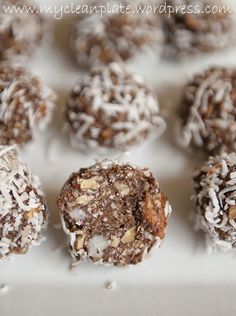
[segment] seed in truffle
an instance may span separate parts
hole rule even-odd
[[[12,254],[25,254],[31,246],[40,244],[41,231],[44,229],[47,222],[48,214],[47,206],[45,200],[44,195],[41,191],[38,178],[32,174],[27,165],[21,161],[16,152],[12,146],[0,146],[0,260],[5,258]]]
[[[225,153],[218,156],[210,157],[207,162],[205,162],[199,171],[197,171],[194,177],[196,203],[197,207],[196,214],[197,227],[205,232],[207,241],[208,249],[211,252],[217,250],[229,251],[230,250],[236,248],[236,153],[225,154]]]
[[[24,144],[32,140],[36,131],[44,129],[50,121],[55,104],[56,96],[52,90],[42,83],[40,79],[21,66],[16,66],[9,63],[2,63],[0,66],[0,145],[19,144]]]
[[[189,57],[221,50],[234,45],[236,40],[235,33],[235,21],[232,13],[227,10],[219,10],[219,12],[213,13],[213,7],[218,7],[219,8],[223,6],[228,7],[223,1],[200,0],[169,0],[164,3],[172,8],[176,11],[171,14],[165,14],[161,15],[163,22],[163,26],[165,38],[165,44],[164,55],[167,56],[177,58]],[[212,13],[208,13],[211,7]]]
[[[70,135],[72,146],[76,148],[84,149],[101,147],[106,148],[124,149],[137,144],[141,143],[148,138],[152,137],[157,138],[163,133],[166,127],[165,121],[159,114],[159,109],[158,102],[155,95],[149,89],[141,78],[128,72],[123,66],[117,63],[112,63],[107,66],[103,66],[92,69],[89,73],[82,77],[75,86],[68,101],[66,111],[66,128]]]
[[[196,75],[191,82],[187,85],[182,103],[182,113],[183,125],[180,138],[182,145],[186,147],[190,145],[194,145],[202,148],[209,153],[231,152],[236,150],[236,70],[234,69],[219,67],[215,67],[209,69],[202,73]]]
[[[163,35],[161,26],[159,20],[155,14],[145,14],[141,13],[125,14],[119,13],[117,14],[107,13],[101,17],[100,14],[94,13],[79,20],[74,23],[71,32],[71,37],[70,41],[72,50],[76,58],[79,65],[83,67],[89,67],[96,66],[100,64],[108,64],[114,61],[127,61],[134,58],[140,54],[144,53],[148,56],[155,55],[156,56],[161,55],[163,46]],[[134,5],[129,2],[129,6]]]
[[[6,59],[11,60],[17,56],[30,55],[41,43],[44,37],[47,28],[47,24],[44,19],[40,14],[36,13],[31,13],[25,9],[29,5],[26,1],[10,0],[1,0],[0,9],[0,59]],[[19,9],[23,10],[19,13]]]
[[[83,260],[108,265],[114,265],[123,266],[135,264],[141,262],[154,246],[159,246],[164,238],[168,219],[171,209],[166,196],[160,191],[159,184],[156,179],[148,169],[140,169],[129,164],[123,164],[113,161],[106,161],[99,162],[88,168],[84,168],[73,174],[65,184],[58,199],[59,206],[64,230],[68,237],[72,256],[77,263]]]

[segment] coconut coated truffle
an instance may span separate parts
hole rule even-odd
[[[75,86],[68,101],[66,109],[66,128],[69,133],[71,141],[73,147],[81,149],[95,148],[99,147],[103,148],[124,149],[130,146],[138,144],[151,137],[158,138],[164,131],[166,127],[165,121],[159,114],[159,107],[157,99],[153,92],[149,89],[141,78],[128,72],[123,66],[117,63],[112,63],[107,66],[103,66],[95,68],[89,73],[82,77]]]
[[[74,23],[72,27],[70,43],[73,53],[75,56],[79,65],[83,67],[89,67],[96,66],[100,64],[108,64],[114,61],[127,61],[134,58],[140,54],[146,54],[148,57],[153,55],[157,56],[162,53],[163,43],[163,32],[159,20],[155,14],[145,14],[141,13],[131,14],[126,14],[116,13],[118,14],[107,13],[101,17],[100,14],[93,13],[95,14],[88,15]],[[134,4],[128,3],[130,7]],[[109,6],[112,6],[113,2],[111,2]]]
[[[15,11],[13,5],[17,9],[27,7],[28,5],[27,1],[9,0],[2,0],[0,8],[0,59],[11,59],[16,56],[23,55],[30,55],[41,43],[43,39],[47,28],[46,26],[47,24],[42,16],[37,13],[30,13],[25,10],[19,14]],[[9,11],[4,11],[4,5]]]
[[[84,168],[73,174],[65,184],[58,199],[59,206],[64,230],[68,237],[72,256],[77,263],[83,260],[108,265],[114,265],[123,266],[135,264],[141,262],[154,246],[159,246],[164,238],[167,224],[167,220],[171,210],[169,203],[166,197],[160,190],[159,184],[155,178],[148,169],[140,169],[128,164],[123,164],[113,161],[102,161],[88,168]]]
[[[202,73],[196,75],[191,82],[187,85],[182,103],[182,113],[183,125],[180,136],[182,145],[186,147],[190,145],[194,145],[202,148],[209,153],[231,152],[236,150],[236,70],[232,68],[215,67],[209,69]]]
[[[221,7],[224,3],[220,1],[202,0],[203,1],[195,0],[169,0],[165,3],[175,9],[175,12],[171,14],[166,14],[162,15],[164,33],[165,35],[165,56],[181,58],[196,55],[218,51],[234,45],[236,40],[235,33],[235,25],[234,16],[229,12],[225,12],[222,10],[216,13],[205,13],[210,11],[209,10],[213,11],[213,7]],[[184,14],[180,8],[184,8],[189,12]]]
[[[0,146],[0,260],[5,258],[12,254],[25,254],[31,246],[40,244],[41,232],[44,229],[47,222],[48,214],[47,206],[45,200],[44,195],[41,191],[38,178],[32,174],[27,165],[21,161],[16,152],[12,146]]]
[[[0,66],[0,145],[19,144],[25,144],[33,139],[36,131],[45,129],[47,125],[50,121],[55,104],[56,97],[53,91],[48,87],[42,83],[40,79],[32,74],[27,70],[20,66],[13,65],[9,63],[2,63]]]
[[[196,215],[197,227],[205,232],[209,251],[221,250],[226,251],[236,248],[236,153],[225,154],[225,153],[218,156],[210,157],[206,163],[204,163],[200,170],[196,172],[194,178],[196,203],[197,207]]]

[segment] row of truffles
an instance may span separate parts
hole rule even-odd
[[[22,145],[31,141],[38,130],[42,130],[47,126],[51,119],[55,105],[56,97],[55,93],[36,76],[23,67],[8,62],[0,63],[0,145],[6,145],[17,144]]]
[[[82,260],[109,265],[125,266],[138,263],[144,259],[154,246],[160,246],[165,236],[168,218],[171,212],[171,207],[166,197],[160,190],[159,184],[155,178],[148,169],[141,169],[125,163],[119,163],[115,161],[101,161],[90,167],[81,169],[72,175],[65,184],[58,199],[59,206],[63,228],[68,238],[70,249],[74,262],[78,263]],[[0,259],[4,259],[11,254],[25,254],[32,245],[39,245],[41,237],[41,232],[46,226],[48,215],[47,205],[37,177],[32,175],[27,165],[20,160],[12,146],[0,146]],[[194,175],[197,228],[203,230],[206,234],[208,249],[212,251],[219,250],[228,251],[236,247],[236,153],[224,154],[209,158]]]
[[[156,96],[144,82],[142,78],[129,72],[123,64],[112,63],[107,66],[96,67],[79,79],[71,93],[65,109],[65,129],[68,133],[73,147],[82,150],[112,149],[119,150],[124,150],[148,140],[156,139],[166,130],[166,123],[159,113],[159,105]],[[56,98],[55,93],[36,76],[23,67],[3,61],[0,65],[0,145],[18,144],[23,145],[33,140],[39,131],[45,129],[51,120],[55,106]]]
[[[84,168],[73,174],[71,176],[65,184],[58,199],[58,204],[60,209],[62,222],[64,230],[68,238],[71,254],[76,264],[82,260],[88,261],[99,264],[123,266],[140,263],[148,254],[154,246],[160,246],[165,235],[167,224],[167,220],[171,212],[171,207],[166,197],[160,190],[159,184],[155,178],[148,169],[141,169],[126,163],[121,163],[114,161],[102,161],[88,168]]]
[[[72,175],[65,184],[58,199],[63,228],[69,240],[70,249],[73,259],[76,263],[82,260],[109,265],[125,266],[141,262],[155,245],[159,247],[164,238],[167,225],[167,220],[172,210],[166,197],[160,190],[159,183],[147,168],[141,169],[126,163],[105,160],[87,168],[81,169]],[[45,198],[40,188],[39,179],[33,175],[26,164],[22,162],[12,146],[0,146],[0,260],[6,258],[12,254],[25,254],[31,246],[40,244],[41,234],[47,223],[48,217],[48,210]]]
[[[122,266],[139,263],[147,255],[154,246],[160,246],[164,238],[167,225],[167,220],[171,212],[171,208],[166,197],[160,190],[158,182],[148,169],[141,169],[128,164],[123,164],[113,161],[102,161],[90,167],[81,169],[72,175],[65,184],[58,199],[62,222],[64,230],[69,239],[70,251],[75,262],[86,260],[97,263]],[[46,226],[48,215],[47,205],[37,177],[32,175],[27,165],[20,160],[12,146],[0,146],[0,259],[4,259],[11,254],[25,254],[31,246],[40,244],[41,232]],[[205,231],[209,250],[213,251],[217,249],[228,251],[236,247],[236,153],[231,153],[212,157],[195,173],[194,178],[197,210],[196,215],[197,228]]]
[[[196,75],[186,86],[181,105],[182,108],[181,115],[182,122],[180,135],[181,143],[185,148],[190,146],[195,150],[200,149],[211,155],[196,172],[194,175],[194,181],[196,209],[195,217],[196,221],[196,228],[204,231],[206,235],[207,245],[209,252],[213,252],[217,250],[229,251],[236,248],[236,137],[236,70],[232,68],[217,67],[213,67],[203,72]]]
[[[113,13],[108,13],[102,17],[97,12],[76,19],[71,28],[70,41],[70,46],[74,56],[80,66],[88,68],[102,64],[108,64],[115,61],[128,61],[143,53],[147,56],[151,55],[175,58],[180,58],[194,56],[201,54],[222,50],[235,44],[236,38],[234,30],[236,25],[234,15],[230,12],[221,10],[217,13],[209,13],[209,8],[218,7],[222,6],[224,3],[220,1],[202,0],[172,0],[164,1],[160,3],[166,8],[166,12],[161,14],[154,13],[146,14],[141,11],[138,14],[134,8],[147,6],[147,2],[142,0],[133,2],[121,1],[125,5],[129,5],[135,13],[131,14]],[[168,7],[172,7],[172,14],[167,13]],[[98,6],[101,1],[96,1],[92,3]],[[187,12],[183,12],[180,8],[185,8]],[[117,3],[115,0],[110,5]]]
[[[132,14],[116,13],[108,13],[101,17],[99,13],[94,13],[80,17],[74,21],[70,31],[70,46],[79,65],[83,67],[90,67],[99,65],[131,60],[141,54],[150,55],[176,58],[190,56],[217,51],[232,46],[235,42],[235,16],[228,11],[221,10],[217,13],[207,13],[206,9],[213,8],[213,0],[170,0],[159,3],[167,8],[167,12],[160,14],[154,12],[147,14],[142,12],[149,3],[144,0],[133,1],[123,0],[122,4],[130,7],[131,11],[136,12]],[[0,59],[11,59],[17,56],[26,56],[31,54],[42,42],[50,31],[49,23],[43,16],[36,12],[30,13],[25,10],[19,14],[12,7],[22,8],[30,5],[30,1],[18,0],[2,0],[0,8]],[[224,5],[222,1],[214,1],[214,7]],[[93,5],[99,6],[102,1],[93,1]],[[113,0],[109,5],[120,4],[117,0]],[[168,14],[168,6],[172,7],[172,13]],[[137,13],[136,7],[144,7]],[[180,8],[188,8],[184,14]],[[4,12],[4,6],[9,8],[8,12]]]
[[[39,179],[31,173],[27,165],[20,160],[13,146],[0,146],[0,260],[5,258],[12,254],[25,254],[31,246],[40,244],[41,238],[41,231],[46,227],[48,216],[48,210],[44,195],[41,190]]]
[[[26,56],[31,55],[38,46],[42,44],[45,34],[49,34],[48,24],[43,16],[37,13],[29,13],[24,9],[20,14],[15,11],[13,7],[14,5],[19,9],[25,8],[25,7],[30,4],[26,1],[18,0],[1,0],[0,9],[0,61],[5,59],[10,60],[16,57],[22,56]],[[8,8],[7,12],[3,9]]]

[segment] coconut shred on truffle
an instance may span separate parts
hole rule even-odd
[[[103,66],[92,69],[91,71],[80,79],[73,89],[67,104],[66,113],[66,127],[70,136],[72,146],[76,148],[83,149],[95,148],[99,147],[103,148],[124,149],[142,142],[149,138],[158,138],[164,131],[166,127],[165,121],[159,114],[159,107],[157,99],[154,93],[149,89],[141,78],[128,72],[124,66],[117,63],[112,63],[107,66]]]
[[[236,153],[225,154],[225,153],[214,157],[210,157],[206,163],[204,163],[201,169],[197,171],[194,177],[194,182],[195,186],[197,211],[196,215],[197,227],[205,232],[207,241],[208,249],[211,252],[217,250],[229,251],[230,250],[236,248]]]
[[[48,87],[42,83],[40,79],[21,66],[12,65],[9,63],[2,63],[0,66],[0,145],[19,144],[24,144],[32,140],[37,130],[43,130],[50,121],[55,104],[56,97],[54,92]]]
[[[79,20],[74,23],[71,32],[71,44],[72,50],[80,66],[87,67],[96,66],[100,64],[108,64],[114,61],[126,61],[131,60],[140,54],[144,53],[148,56],[154,55],[157,56],[161,54],[163,46],[163,34],[159,20],[155,14],[145,14],[136,12],[132,14],[112,13],[107,13],[102,16],[100,14],[94,13]],[[115,4],[121,5],[119,4],[127,5],[127,1],[123,1],[119,2],[115,1],[109,1],[110,7]],[[134,12],[136,8],[132,8],[133,4],[131,0],[128,4]],[[99,1],[94,3],[95,7],[99,5]],[[142,6],[141,2],[138,6]]]
[[[140,169],[129,164],[123,164],[113,161],[101,161],[90,167],[81,169],[77,172],[73,174],[65,184],[62,190],[58,200],[64,230],[68,237],[72,256],[76,262],[83,260],[87,260],[94,263],[123,266],[140,263],[155,245],[159,247],[166,233],[167,220],[171,212],[171,208],[165,195],[160,191],[159,184],[156,179],[148,169]]]
[[[0,9],[0,61],[1,58],[10,60],[16,56],[23,55],[31,55],[35,48],[41,44],[43,38],[46,31],[44,18],[36,12],[30,14],[25,8],[30,5],[27,1],[11,0],[1,0]],[[23,10],[19,13],[18,9],[22,9]],[[8,10],[7,12],[6,7]]]
[[[227,6],[223,1],[199,0],[170,0],[166,1],[166,6],[171,6],[174,10],[172,14],[162,14],[163,26],[165,37],[165,56],[175,57],[179,58],[218,51],[234,45],[236,41],[235,32],[235,16],[229,11],[219,10],[217,13],[210,13],[211,7],[213,12],[213,8]]]
[[[185,147],[192,145],[200,147],[209,153],[231,152],[236,150],[236,70],[232,68],[214,67],[196,75],[191,82],[187,85],[182,103],[182,123],[180,139],[181,139],[181,144]]]
[[[46,226],[48,215],[47,207],[44,196],[40,188],[39,179],[31,174],[31,172],[26,164],[21,161],[13,147],[9,146],[0,146],[0,260],[5,258],[12,254],[25,254],[31,246],[39,244],[42,230]]]

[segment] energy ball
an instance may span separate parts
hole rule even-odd
[[[112,63],[107,66],[100,66],[92,69],[89,73],[82,77],[75,86],[68,101],[66,111],[66,128],[69,132],[72,146],[76,148],[83,149],[103,148],[124,149],[140,143],[149,138],[153,137],[157,138],[164,132],[166,125],[164,120],[159,114],[159,106],[155,95],[149,89],[141,78],[128,72],[121,64],[116,63]]]
[[[73,174],[65,184],[62,190],[58,200],[64,230],[68,237],[72,256],[77,263],[83,260],[101,264],[123,266],[136,264],[142,261],[154,246],[160,246],[165,234],[167,223],[167,219],[171,212],[171,208],[165,195],[160,191],[159,184],[156,179],[148,169],[140,169],[128,164],[105,160],[97,163],[89,168],[84,168]]]
[[[32,74],[27,70],[20,66],[13,65],[9,63],[2,63],[0,66],[0,145],[19,144],[24,144],[32,140],[36,131],[44,129],[50,121],[55,104],[56,97],[53,91],[48,87],[42,83],[40,79]]]
[[[116,13],[118,14],[107,13],[102,16],[96,13],[94,13],[74,22],[71,32],[70,44],[73,54],[74,54],[79,65],[86,68],[103,64],[108,64],[114,61],[126,61],[131,60],[140,54],[144,54],[148,56],[156,56],[161,55],[163,46],[163,34],[160,22],[155,13],[149,14],[138,13],[128,14]],[[128,5],[132,7],[132,2]],[[109,3],[111,7],[113,2]]]
[[[236,153],[225,154],[225,153],[218,156],[208,158],[209,159],[195,175],[194,178],[196,197],[197,213],[196,212],[197,227],[205,232],[207,241],[208,249],[210,252],[218,250],[228,251],[236,247]]]
[[[12,254],[25,254],[31,246],[40,244],[41,232],[46,226],[48,215],[47,207],[44,196],[40,188],[38,178],[32,175],[27,165],[21,161],[16,152],[12,146],[0,146],[0,260],[5,258]]]
[[[182,111],[183,126],[180,137],[183,146],[194,145],[203,148],[206,152],[211,153],[231,152],[236,150],[236,69],[219,67],[215,67],[209,69],[202,73],[196,75],[191,82],[187,85],[182,103],[183,104]]]
[[[236,40],[235,33],[235,22],[233,16],[229,11],[219,10],[213,13],[207,13],[208,11],[212,12],[217,8],[222,7],[224,3],[220,1],[202,0],[169,0],[165,3],[175,11],[170,14],[163,14],[162,16],[164,33],[165,35],[165,47],[164,51],[166,56],[173,58],[180,58],[194,56],[221,50],[234,45]]]
[[[30,13],[23,9],[27,8],[28,4],[26,1],[8,0],[1,0],[0,11],[0,59],[6,59],[10,60],[16,56],[21,55],[30,55],[41,43],[43,38],[46,31],[45,25],[45,21],[43,17],[37,13]],[[18,13],[18,9],[22,9],[22,13]]]

